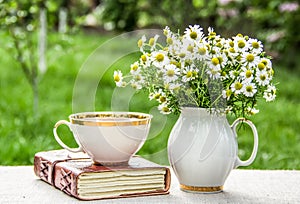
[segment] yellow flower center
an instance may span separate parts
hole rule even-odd
[[[239,40],[238,43],[238,47],[240,48],[244,48],[246,44],[245,43],[243,40]]]
[[[117,82],[121,81],[120,80],[120,76],[119,75],[115,75],[114,77],[114,81]]]
[[[136,81],[140,81],[142,79],[140,75],[136,75],[135,78]]]
[[[219,72],[217,70],[213,70],[212,68],[211,73],[213,75],[215,75]]]
[[[229,45],[232,47],[234,47],[234,42],[231,40],[230,39]]]
[[[267,80],[266,79],[266,76],[264,75],[260,75],[260,79],[263,81]]]
[[[173,42],[172,38],[167,38],[166,40],[167,44],[172,45],[173,43]]]
[[[242,88],[242,84],[239,82],[235,83],[234,89],[235,88],[236,90],[240,90]]]
[[[149,45],[152,46],[154,45],[155,41],[155,39],[154,38],[150,38],[149,41]]]
[[[187,55],[184,53],[180,53],[179,56],[181,58],[183,58]]]
[[[147,59],[145,55],[142,55],[141,58],[143,62],[146,62]]]
[[[234,53],[235,53],[235,51],[233,47],[230,47],[229,50],[229,52]]]
[[[262,63],[266,66],[268,64],[267,60],[263,59],[262,61],[261,59],[261,63]]]
[[[170,77],[173,77],[175,75],[175,71],[170,69],[171,70],[167,70],[166,75]]]
[[[246,78],[250,78],[252,76],[252,72],[249,70],[247,70],[245,74]]]
[[[214,32],[210,32],[210,36],[216,36],[216,33]]]
[[[216,66],[217,65],[220,63],[219,59],[215,57],[211,59],[212,64]]]
[[[143,43],[143,41],[141,39],[137,41],[139,42],[137,43],[139,48],[142,47]]]
[[[252,92],[253,88],[252,86],[246,86],[246,91],[248,92]]]
[[[255,41],[252,42],[252,47],[256,49],[260,48],[259,47],[259,43]]]
[[[231,96],[232,92],[230,89],[227,89],[226,92],[226,96],[229,97]]]
[[[205,55],[206,53],[206,49],[203,47],[198,49],[198,53],[201,55]]]
[[[193,74],[192,71],[188,71],[186,74],[187,79],[188,78],[191,78]]]
[[[218,59],[220,64],[224,61],[222,57],[218,57]]]
[[[191,45],[190,44],[187,48],[187,52],[188,50],[189,52],[193,53],[193,51],[194,47]]]
[[[134,89],[138,88],[137,87],[137,85],[133,83],[132,85],[131,83],[131,87]]]
[[[168,30],[166,29],[164,29],[163,32],[164,35],[168,35]]]
[[[159,52],[156,56],[156,60],[159,62],[162,62],[164,59],[164,54],[160,53]]]
[[[261,62],[259,63],[258,64],[258,68],[260,71],[264,69],[265,68],[265,64]]]
[[[154,95],[154,99],[159,99],[161,95],[160,93],[157,93]]]
[[[193,77],[197,77],[197,73],[198,75],[197,71],[193,71],[192,75],[193,73]]]
[[[138,65],[136,64],[134,64],[131,66],[131,70],[136,71],[138,69]]]
[[[159,99],[161,103],[162,103],[166,101],[166,97],[162,96],[161,95]]]
[[[246,56],[246,60],[249,62],[253,62],[254,60],[254,55],[253,54],[249,54]]]
[[[190,34],[190,38],[192,39],[196,39],[197,37],[197,33],[194,31],[193,30]]]
[[[163,107],[162,110],[164,112],[169,112],[169,108],[167,107]]]

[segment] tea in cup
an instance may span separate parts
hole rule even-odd
[[[84,152],[97,164],[112,164],[127,163],[131,157],[142,147],[148,135],[152,116],[149,114],[134,112],[85,112],[69,115],[69,121],[63,120],[58,121],[54,126],[53,133],[56,140],[63,148],[71,152]],[[62,141],[58,135],[57,130],[58,127],[63,124],[68,126],[71,131],[78,146],[78,148],[71,148]]]

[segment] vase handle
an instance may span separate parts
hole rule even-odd
[[[236,128],[239,123],[244,122],[250,126],[252,130],[254,139],[254,143],[253,148],[251,155],[248,160],[242,161],[237,155],[237,157],[234,168],[236,168],[240,166],[247,166],[251,164],[254,160],[256,156],[258,148],[258,134],[255,126],[251,121],[244,118],[237,118],[239,119],[235,120],[231,126],[231,128],[233,131],[235,136],[237,137]]]

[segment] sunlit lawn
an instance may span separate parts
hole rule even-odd
[[[121,90],[116,88],[112,80],[113,69],[126,69],[139,55],[135,52],[131,52],[131,45],[135,46],[135,39],[124,41],[117,38],[101,46],[100,45],[112,36],[93,35],[79,34],[71,37],[71,43],[66,43],[62,46],[52,43],[58,39],[58,35],[52,34],[50,39],[48,55],[48,70],[40,79],[40,90],[39,112],[35,114],[32,111],[32,92],[20,69],[8,52],[1,48],[0,55],[0,159],[0,165],[11,165],[32,164],[34,154],[39,151],[55,149],[60,148],[52,134],[52,129],[55,122],[61,119],[67,119],[68,115],[75,111],[100,111],[117,110],[150,112],[154,116],[149,138],[139,153],[145,157],[162,164],[167,164],[167,154],[166,150],[168,135],[177,117],[173,115],[167,117],[158,113],[154,102],[148,102],[147,93],[134,93],[131,89]],[[299,131],[300,119],[300,88],[299,73],[290,73],[286,67],[274,65],[278,87],[278,97],[275,102],[266,104],[265,102],[260,103],[260,113],[251,118],[258,130],[260,140],[258,154],[256,160],[249,168],[268,169],[300,169],[300,135]],[[253,141],[248,129],[241,129],[239,132],[240,156],[245,159],[250,155]],[[58,130],[65,135],[64,141],[74,147],[76,145],[66,127],[62,127]],[[1,45],[8,40],[2,35]],[[129,51],[121,51],[128,44]]]

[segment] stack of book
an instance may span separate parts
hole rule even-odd
[[[90,159],[84,154],[71,154],[65,150],[55,150],[51,151],[40,152],[35,154],[34,163],[34,169],[35,173],[38,177],[69,195],[84,200],[89,200],[111,198],[133,197],[137,196],[156,195],[168,194],[170,186],[170,172],[169,168],[159,165],[137,156],[132,157],[128,163],[126,164],[115,166],[114,165],[108,166],[94,165],[91,159]]]

